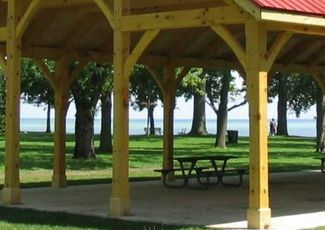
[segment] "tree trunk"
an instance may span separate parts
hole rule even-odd
[[[149,104],[148,112],[148,116],[150,127],[150,135],[155,135],[155,131],[154,116],[154,106],[150,106]]]
[[[277,129],[276,131],[277,135],[281,135],[288,136],[287,121],[287,96],[286,92],[287,84],[287,79],[286,75],[280,74],[278,77],[279,84],[278,89],[278,120]]]
[[[325,96],[322,91],[318,86],[317,88],[317,103],[316,107],[317,117],[316,125],[317,137],[316,148],[316,152],[323,152],[324,150],[325,133],[324,135],[325,128],[324,130],[325,122],[325,112],[324,114],[325,108]]]
[[[89,108],[84,108],[81,103],[79,106],[76,102],[76,114],[75,133],[76,141],[74,150],[74,154],[73,158],[77,158],[78,159],[82,158],[85,159],[92,158],[96,158],[96,156],[94,146],[94,116]]]
[[[205,97],[206,99],[205,92],[205,85],[203,82],[200,86],[200,91],[203,91],[204,93],[205,94],[195,93],[194,96],[194,102],[193,100],[194,105],[193,114],[192,127],[190,133],[189,131],[189,135],[206,135],[208,134],[206,126],[206,122],[205,103]]]
[[[49,102],[47,105],[47,118],[46,127],[46,131],[44,132],[48,133],[51,133],[51,116],[50,114],[51,110],[51,106]]]
[[[112,153],[113,149],[112,140],[112,127],[111,123],[112,119],[112,93],[110,90],[109,92],[101,96],[101,129],[100,140],[99,151],[108,152]]]
[[[222,86],[220,94],[220,102],[217,115],[217,131],[216,138],[215,147],[224,148],[226,148],[226,139],[227,125],[228,105],[228,95],[231,79],[231,75],[230,71],[223,71]]]

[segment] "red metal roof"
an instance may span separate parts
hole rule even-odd
[[[263,8],[278,10],[295,12],[298,13],[309,14],[325,16],[325,0],[250,0],[255,3],[259,6]]]

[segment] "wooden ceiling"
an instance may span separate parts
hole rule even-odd
[[[22,42],[22,56],[27,57],[57,59],[63,55],[68,55],[73,60],[82,60],[112,62],[113,42],[113,30],[102,12],[93,0],[44,0],[33,19],[29,27],[25,31]],[[145,64],[163,66],[172,61],[181,66],[227,69],[240,69],[241,66],[236,56],[223,39],[208,26],[202,26],[194,28],[182,28],[161,30],[157,36],[145,51],[138,62]],[[325,37],[319,35],[296,33],[289,41],[280,53],[275,62],[273,70],[278,70],[292,72],[300,72],[321,73],[325,72]],[[227,7],[230,0],[132,0],[131,15],[135,15],[162,12],[196,9],[200,8],[205,9],[221,7]],[[241,45],[245,48],[245,23],[239,23],[225,25]],[[282,33],[285,27],[270,27],[268,34],[268,42],[269,48],[274,43],[278,35]],[[6,27],[7,1],[0,1],[0,29]],[[131,33],[131,51],[135,46],[144,32],[138,31]],[[5,41],[0,42],[0,49],[5,53]],[[113,9],[113,0],[108,0],[108,5]],[[26,0],[26,8],[31,0]]]

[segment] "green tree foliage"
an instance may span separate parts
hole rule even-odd
[[[308,111],[316,102],[317,97],[316,96],[316,84],[314,80],[312,75],[308,74],[301,74],[294,73],[282,75],[288,79],[286,79],[286,89],[287,103],[288,109],[298,117],[303,113]],[[275,97],[278,96],[279,81],[278,77],[283,74],[276,74],[271,80],[269,86],[268,92],[269,98],[269,102],[272,102]]]
[[[39,106],[47,105],[50,104],[52,108],[54,105],[54,92],[49,82],[44,74],[40,68],[34,63],[32,59],[28,59],[24,58],[26,59],[22,59],[22,68],[21,89],[22,97],[24,102],[38,105]],[[53,73],[55,65],[53,61],[45,61],[46,64]]]

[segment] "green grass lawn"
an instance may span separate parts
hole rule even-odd
[[[171,229],[198,230],[203,228],[164,226],[145,223],[136,223],[107,218],[87,217],[62,213],[51,213],[0,207],[0,229],[104,229],[115,230],[137,229],[146,230]],[[20,166],[22,187],[50,186],[52,173],[53,143],[53,134],[37,133],[21,133],[21,162]],[[312,158],[320,154],[315,152],[315,139],[311,138],[273,136],[269,138],[269,160],[270,172],[312,170],[319,169],[320,161]],[[159,179],[159,174],[153,172],[153,168],[161,168],[162,162],[162,149],[163,143],[162,136],[130,136],[130,174],[131,180]],[[98,152],[97,159],[79,160],[72,159],[74,144],[74,135],[67,135],[67,176],[69,185],[81,184],[106,183],[111,181],[112,157],[110,153]],[[213,148],[215,136],[194,137],[182,136],[175,136],[174,147],[174,156],[208,155],[219,154],[236,155],[240,158],[229,161],[229,166],[241,167],[248,164],[249,150],[249,143],[248,138],[239,137],[239,144],[229,144],[226,149]],[[0,160],[4,163],[4,137],[0,135]],[[0,165],[0,185],[3,185],[4,164]],[[97,140],[95,146],[99,145]]]

